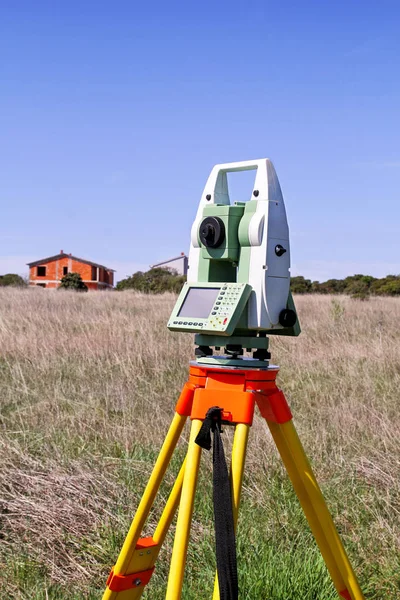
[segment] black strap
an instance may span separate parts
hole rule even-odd
[[[238,600],[238,582],[234,523],[232,505],[231,488],[221,436],[221,419],[222,409],[218,407],[212,407],[208,411],[205,419],[195,441],[199,446],[210,451],[211,445],[211,430],[214,434],[213,439],[213,496],[216,549],[216,555],[220,600]]]

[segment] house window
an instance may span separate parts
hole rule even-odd
[[[63,268],[63,274],[64,276],[68,274],[68,268],[69,267],[65,266]]]
[[[46,276],[46,267],[44,266],[38,266],[37,269],[37,276]]]
[[[46,286],[46,284],[44,283],[40,283],[35,285],[38,287],[40,287],[45,288]]]
[[[92,267],[92,272],[91,277],[92,281],[97,281],[97,268],[93,266]]]

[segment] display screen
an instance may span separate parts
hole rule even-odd
[[[208,318],[217,297],[221,288],[190,288],[186,296],[178,314],[177,317],[202,318]]]

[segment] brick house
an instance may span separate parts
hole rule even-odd
[[[113,288],[114,280],[114,270],[99,264],[67,254],[61,250],[59,254],[30,263],[28,263],[29,269],[29,285],[50,288],[55,288],[59,287],[62,277],[68,273],[79,273],[83,281],[89,289],[96,290],[104,290]]]

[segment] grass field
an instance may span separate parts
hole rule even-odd
[[[71,600],[100,598],[109,570],[114,563],[166,431],[193,352],[192,336],[167,332],[166,321],[174,301],[173,295],[148,297],[127,292],[78,294],[35,290],[2,290],[0,297],[0,599]],[[295,423],[368,600],[400,600],[400,298],[374,299],[363,302],[343,297],[305,296],[296,299],[303,331],[298,339],[271,338],[272,361],[281,366],[279,378],[295,416]],[[263,420],[256,418],[251,432],[238,534],[240,600],[333,600],[336,595]],[[188,600],[211,600],[214,561],[209,452],[203,455],[183,599]],[[172,540],[170,536],[157,564],[157,572],[143,598],[157,600],[162,598]],[[165,496],[183,458],[184,444],[179,446],[161,493]],[[160,506],[148,525],[151,532]]]

